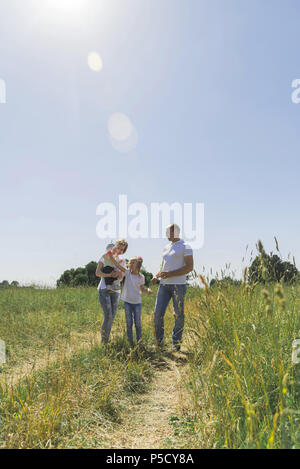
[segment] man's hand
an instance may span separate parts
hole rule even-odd
[[[170,272],[161,272],[161,277],[162,279],[166,279],[170,277],[170,275],[171,277]]]
[[[161,271],[158,271],[157,273],[151,281],[151,284],[154,285],[158,283],[158,280],[161,276]]]
[[[116,271],[113,271],[109,276],[113,278],[119,278],[119,276],[120,272]]]

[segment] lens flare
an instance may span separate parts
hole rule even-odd
[[[133,126],[130,120],[125,114],[119,113],[115,113],[110,116],[108,123],[108,127],[111,137],[115,140],[120,141],[124,141],[130,138],[131,135],[133,130]]]
[[[70,12],[73,10],[81,10],[85,5],[85,0],[48,0],[47,5],[48,8],[50,8],[58,10]]]
[[[127,153],[133,150],[137,146],[138,140],[138,135],[136,130],[129,117],[122,113],[115,113],[110,116],[108,123],[108,128],[110,136],[111,146],[116,150],[123,153]]]
[[[88,65],[91,70],[95,72],[100,72],[103,68],[103,62],[101,56],[96,52],[90,52],[88,55]]]

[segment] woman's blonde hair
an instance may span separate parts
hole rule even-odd
[[[123,252],[124,255],[127,250],[128,246],[128,245],[127,241],[124,239],[120,239],[116,241],[115,245],[116,247],[121,246],[123,246],[124,249]]]

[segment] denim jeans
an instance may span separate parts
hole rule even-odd
[[[101,330],[102,342],[108,343],[109,338],[113,322],[117,312],[120,295],[118,292],[112,294],[108,293],[106,289],[99,289],[99,299],[104,315],[104,319]]]
[[[172,337],[173,345],[175,346],[181,343],[184,325],[184,300],[186,292],[186,284],[178,285],[163,285],[161,284],[158,291],[156,301],[154,316],[154,323],[156,339],[158,344],[163,343],[164,333],[164,316],[168,305],[171,299],[173,300],[174,315],[175,321]]]
[[[125,313],[126,317],[127,335],[129,343],[133,346],[133,323],[134,321],[136,332],[136,337],[137,343],[141,342],[142,335],[141,316],[141,304],[134,304],[126,302],[124,302]]]

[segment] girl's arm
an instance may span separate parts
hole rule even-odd
[[[109,256],[111,260],[117,269],[118,269],[122,272],[125,273],[126,271],[126,269],[116,261],[111,253],[108,253]]]
[[[140,288],[142,293],[145,293],[152,294],[152,290],[149,288],[145,288],[143,284]]]

